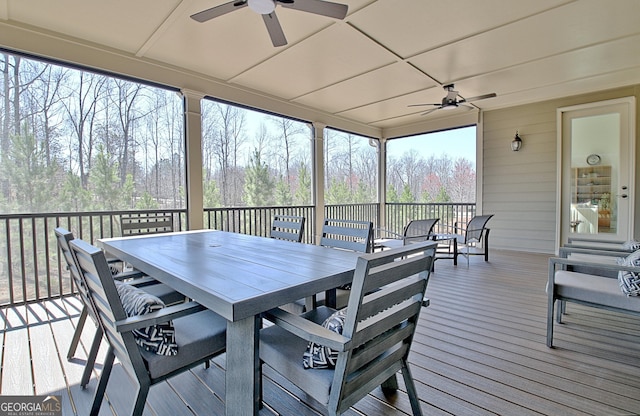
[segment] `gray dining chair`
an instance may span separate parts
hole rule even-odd
[[[71,360],[75,355],[86,322],[87,316],[91,318],[97,328],[90,347],[80,385],[84,389],[89,382],[103,335],[98,323],[95,313],[91,306],[85,286],[78,272],[78,268],[73,257],[69,244],[74,239],[73,232],[58,226],[54,231],[60,251],[82,304],[82,309],[67,354],[67,359]],[[124,272],[113,274],[113,268],[110,267],[112,278],[121,281],[128,281],[133,285],[142,289],[146,292],[159,298],[167,305],[184,302],[187,298],[182,294],[148,276],[136,271]]]
[[[387,230],[381,230],[381,233],[385,234],[385,238],[374,239],[374,248],[396,248],[417,241],[425,241],[434,237],[434,229],[440,218],[431,218],[427,219],[411,220],[404,228],[402,234],[398,234]]]
[[[173,216],[171,213],[152,213],[121,214],[121,226],[122,236],[143,235],[166,233],[174,231]]]
[[[359,252],[368,253],[373,250],[373,223],[368,221],[331,219],[325,219],[322,230],[322,234],[320,244],[322,246]],[[347,302],[349,295],[349,284],[345,286],[311,296],[286,305],[286,309],[291,312],[298,313],[313,309],[319,305],[326,304],[333,306],[343,307]]]
[[[421,311],[437,242],[424,242],[364,255],[358,258],[347,309],[339,310],[322,306],[301,315],[292,314],[278,308],[268,312],[265,317],[275,324],[260,331],[260,359],[266,364],[320,404],[328,415],[340,415],[378,386],[395,379],[396,372],[401,371],[414,415],[422,415],[417,393],[407,360]]]
[[[462,255],[467,259],[467,267],[469,264],[470,255],[480,255],[484,256],[484,261],[489,261],[489,237],[490,229],[486,226],[488,222],[495,214],[479,215],[473,217],[466,225],[460,226],[456,221],[449,233],[441,234],[436,234],[435,238],[442,241],[447,241],[450,245],[456,245],[452,254],[450,249],[449,254],[453,257],[446,257],[438,256],[438,258],[453,258],[455,264],[457,264],[457,256]]]
[[[275,215],[271,226],[270,237],[273,238],[297,242],[301,242],[303,237],[305,222],[305,217],[301,216],[281,215]]]
[[[322,246],[365,253],[369,253],[373,251],[373,223],[369,221],[334,219],[325,219],[323,226],[320,244]],[[307,298],[305,309],[309,310],[319,304],[325,303],[331,306],[344,307],[348,301],[350,285],[346,285],[320,295],[319,293],[315,298]]]
[[[116,287],[116,282],[112,277],[104,254],[100,249],[76,238],[69,243],[71,250],[88,293],[89,299],[108,344],[108,348],[90,411],[91,416],[98,415],[115,358],[137,386],[135,400],[131,414],[137,416],[142,414],[148,393],[151,386],[190,369],[207,361],[226,350],[226,319],[192,301],[164,308],[158,301],[138,289],[122,286]]]
[[[322,246],[345,249],[359,252],[368,253],[373,252],[373,223],[368,221],[333,219],[325,219],[322,230],[322,234],[320,244]]]

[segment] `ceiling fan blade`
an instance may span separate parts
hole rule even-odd
[[[438,108],[434,108],[424,112],[420,114],[420,116],[424,116],[429,114],[437,110],[442,109],[442,107],[436,107]]]
[[[428,106],[439,106],[442,104],[440,103],[432,103],[428,104],[413,104],[407,106],[409,107]]]
[[[285,2],[277,1],[283,7],[316,14],[343,20],[348,12],[348,7],[347,5],[320,0],[295,0],[292,2]]]
[[[283,46],[287,44],[287,41],[282,28],[274,11],[273,13],[262,15],[264,21],[268,31],[274,47]]]
[[[190,16],[193,19],[201,23],[209,20],[223,15],[244,7],[248,5],[247,0],[236,0],[212,8],[201,11]]]
[[[469,102],[481,100],[485,99],[490,98],[496,97],[498,95],[495,93],[492,93],[483,95],[480,96],[472,97],[468,99],[462,100],[459,102]]]

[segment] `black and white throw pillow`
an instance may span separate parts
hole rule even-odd
[[[172,322],[167,322],[140,329],[133,330],[134,337],[137,344],[146,350],[157,354],[170,356],[178,354],[178,346],[175,340],[175,330]],[[159,310],[165,307],[161,299],[127,283],[117,281],[114,281],[124,309],[128,317],[143,315]]]
[[[303,365],[305,369],[320,369],[335,368],[338,356],[338,352],[331,349],[331,348],[312,342],[310,342],[303,356]],[[322,323],[322,326],[330,330],[339,334],[342,334],[347,312],[347,308],[345,308],[335,312]]]
[[[628,296],[636,296],[640,295],[640,273],[629,271],[621,271],[618,272],[618,282],[622,292]],[[635,267],[640,266],[640,250],[636,250],[619,263],[625,266],[633,266]]]

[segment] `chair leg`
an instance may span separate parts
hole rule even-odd
[[[422,416],[421,406],[419,401],[417,391],[407,362],[403,359],[403,366],[401,371],[404,379],[405,385],[412,409],[413,416]]]
[[[150,387],[149,383],[141,383],[139,386],[134,405],[131,415],[134,416],[138,416],[142,415]]]
[[[85,304],[82,309],[75,331],[73,336],[71,342],[67,355],[67,360],[71,360],[74,356],[77,349],[82,332],[86,319],[88,315],[88,310]]]
[[[562,317],[566,310],[566,302],[563,300],[557,300],[556,315],[556,321],[559,325],[560,324],[562,323]]]
[[[264,363],[261,359],[259,365],[260,366],[260,370],[259,387],[258,391],[259,393],[259,399],[258,397],[259,403],[259,409],[263,409],[264,405],[264,382],[262,378],[263,376],[263,367]]]
[[[555,299],[552,297],[550,297],[548,302],[547,321],[547,330],[546,343],[547,347],[552,348],[553,342],[554,308]]]
[[[103,333],[101,329],[97,327],[91,346],[87,359],[81,380],[80,384],[82,389],[85,389],[90,379],[91,375],[100,346],[102,339]]]
[[[456,239],[454,239],[453,242],[453,257],[454,261],[453,262],[454,266],[457,266],[458,262],[458,254],[459,256],[458,248],[458,244]]]
[[[112,347],[110,345],[105,359],[102,373],[101,373],[98,384],[96,388],[92,405],[90,412],[90,416],[98,416],[103,398],[106,391],[107,383],[109,379],[115,357],[115,355]]]
[[[386,394],[395,392],[397,391],[399,387],[396,374],[394,374],[382,383],[381,386],[382,391]]]
[[[484,247],[484,252],[485,262],[488,262],[489,258],[489,235],[490,231],[491,230],[487,229],[485,234]]]

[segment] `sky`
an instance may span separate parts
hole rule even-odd
[[[426,159],[433,155],[437,157],[447,154],[451,159],[455,160],[461,157],[471,161],[474,166],[476,165],[476,126],[467,127],[420,135],[389,140],[387,143],[387,149],[388,157],[400,158],[406,152],[412,149],[416,150]],[[247,123],[248,131],[258,131],[260,123],[271,124],[267,121],[268,115],[255,111],[247,110]]]
[[[439,157],[446,154],[454,160],[461,157],[470,160],[475,166],[476,156],[476,126],[461,128],[456,129],[391,140],[387,141],[387,152],[389,157],[399,158],[406,152],[412,149],[416,149],[423,157],[427,158],[432,155]]]

